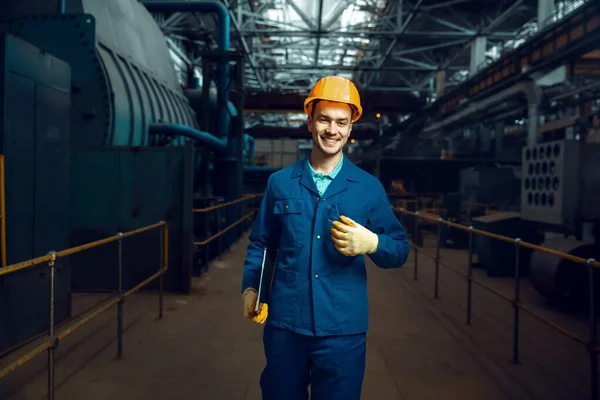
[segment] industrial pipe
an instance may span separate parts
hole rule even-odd
[[[206,145],[212,149],[223,152],[227,151],[227,138],[218,138],[207,132],[197,130],[186,125],[174,124],[166,124],[154,123],[149,126],[149,135],[167,135],[184,136]]]
[[[542,93],[538,85],[533,81],[526,81],[515,85],[494,95],[471,104],[465,109],[456,113],[437,123],[432,124],[424,129],[424,133],[428,133],[436,131],[451,123],[456,122],[474,113],[485,109],[511,96],[521,93],[526,95],[528,106],[528,118],[527,143],[529,146],[537,144],[537,107],[541,102]]]
[[[227,8],[222,4],[218,2],[188,1],[175,1],[169,2],[144,2],[142,3],[149,12],[215,12],[219,18],[217,38],[217,44],[220,51],[230,51],[230,17]],[[222,138],[227,136],[227,124],[226,120],[227,114],[226,105],[228,104],[229,70],[228,60],[220,59],[218,63],[217,78],[217,84],[219,93],[225,107],[220,107],[218,111],[218,117],[217,136]]]
[[[202,89],[185,89],[184,92],[185,95],[188,99],[190,105],[196,112],[202,108]],[[237,117],[237,110],[232,102],[228,100],[227,107],[228,113],[224,114],[226,118],[233,117]],[[216,91],[210,90],[210,107],[217,107],[218,103]]]
[[[58,4],[59,14],[64,14],[66,11],[66,0],[58,0]]]
[[[244,148],[248,148],[248,160],[252,160],[254,156],[255,146],[255,138],[246,133],[244,133]]]

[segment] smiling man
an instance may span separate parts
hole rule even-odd
[[[364,259],[368,255],[379,268],[399,268],[405,263],[410,249],[404,228],[393,213],[384,188],[375,177],[358,168],[343,155],[343,149],[350,136],[353,124],[361,117],[362,111],[359,94],[353,82],[341,77],[329,76],[316,83],[304,104],[314,148],[307,157],[270,176],[256,220],[251,233],[244,268],[242,291],[245,317],[259,323],[266,323],[263,334],[266,364],[261,377],[263,400],[307,400],[310,383],[312,400],[360,400],[364,375],[368,321],[367,277]],[[258,314],[254,313],[260,276],[263,253],[265,246],[275,256],[275,265],[268,305],[259,304]]]

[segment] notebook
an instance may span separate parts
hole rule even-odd
[[[267,249],[265,246],[263,254],[260,279],[257,298],[254,311],[258,313],[260,303],[268,303],[268,296],[271,288],[274,272],[274,262]]]

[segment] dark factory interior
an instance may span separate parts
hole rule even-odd
[[[74,400],[117,399],[296,400],[265,395],[263,333],[270,324],[257,324],[242,315],[242,283],[253,227],[260,228],[270,182],[307,158],[316,147],[304,103],[316,82],[329,75],[347,78],[358,88],[362,110],[343,149],[343,159],[376,178],[386,192],[382,194],[405,231],[410,253],[404,265],[382,269],[367,255],[369,323],[362,400],[462,399],[599,400],[600,218],[600,0],[216,0],[212,1],[130,0],[0,0],[0,400]],[[312,238],[298,237],[298,247],[311,248]],[[326,399],[342,399],[332,390]]]

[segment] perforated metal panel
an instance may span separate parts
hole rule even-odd
[[[600,219],[600,207],[596,206],[600,193],[600,144],[594,144],[571,140],[565,140],[546,143],[524,148],[522,155],[523,168],[522,177],[521,208],[523,218],[528,220],[570,227],[575,227],[577,221],[588,221]]]
[[[557,141],[524,148],[522,156],[523,167],[522,178],[521,209],[523,218],[534,221],[560,225],[573,221],[578,194],[578,188],[577,179],[579,167],[579,142],[571,141]]]

